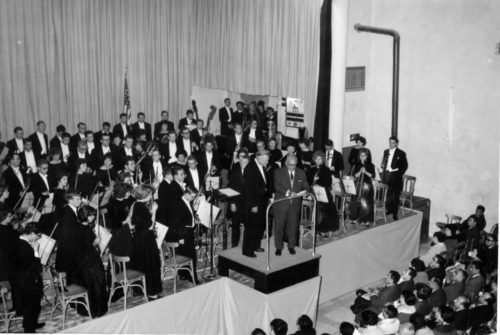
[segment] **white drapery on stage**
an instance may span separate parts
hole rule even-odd
[[[271,320],[275,318],[280,318],[286,321],[292,330],[299,315],[306,314],[315,321],[317,310],[321,277],[316,277],[309,280],[267,295],[250,288],[228,278],[224,278],[165,297],[155,301],[84,323],[78,326],[65,330],[64,333],[122,333],[179,334],[221,335],[250,334],[252,330],[259,327],[267,331]]]
[[[177,121],[190,106],[190,88],[195,85],[247,93],[297,97],[305,100],[306,125],[312,132],[316,100],[319,60],[319,37],[321,0],[210,0],[163,0],[133,1],[57,0],[35,1],[1,0],[0,5],[0,106],[5,121],[0,124],[3,139],[10,138],[14,126],[22,126],[29,132],[33,131],[36,121],[43,120],[47,121],[49,135],[53,135],[56,124],[64,124],[72,134],[78,121],[86,122],[90,129],[98,130],[103,121],[118,122],[118,115],[123,109],[124,68],[128,66],[128,83],[134,122],[136,112],[142,111],[146,113],[150,122],[159,121],[161,109],[169,110],[171,120]]]
[[[320,274],[323,279],[320,298],[320,303],[336,298],[359,288],[365,288],[369,285],[384,278],[391,269],[399,270],[409,265],[410,260],[419,255],[419,246],[422,217],[422,212],[415,211],[413,215],[403,218],[398,221],[372,228],[354,235],[320,246],[316,249],[317,253],[322,255],[320,263]]]

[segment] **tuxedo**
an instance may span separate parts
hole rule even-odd
[[[204,176],[198,166],[196,169],[198,176],[195,178],[191,169],[187,168],[186,171],[186,182],[187,186],[191,187],[193,190],[198,191],[203,187],[202,182],[203,184]],[[195,186],[195,181],[196,180],[199,187]]]
[[[283,241],[286,233],[289,248],[294,248],[296,245],[296,239],[298,230],[299,218],[302,200],[301,198],[296,198],[289,201],[284,201],[276,204],[274,210],[274,233],[276,249],[279,250],[283,249]],[[273,177],[275,196],[275,201],[289,196],[291,191],[297,193],[303,191],[309,191],[310,187],[305,172],[297,167],[293,172],[293,179],[289,169],[285,166],[274,171],[274,179]]]
[[[256,161],[252,161],[247,166],[244,171],[243,177],[244,181],[243,190],[245,223],[245,227],[243,239],[242,250],[243,255],[253,255],[256,250],[260,248],[261,239],[265,230],[265,213],[269,194],[268,191],[267,181],[262,175]],[[257,206],[257,213],[252,213],[251,209]]]
[[[255,140],[251,140],[250,135],[250,129],[244,132],[244,142],[246,145],[250,153],[256,153],[257,150],[256,141],[262,139],[262,134],[261,130],[257,128],[256,130],[255,128]]]
[[[197,255],[196,250],[194,218],[194,211],[191,206],[191,204],[186,201],[182,199],[179,202],[178,211],[177,209],[174,224],[175,228],[177,231],[177,235],[179,238],[184,240],[184,244],[179,244],[178,253],[192,259],[194,280],[197,284],[198,282],[196,269],[197,261]]]
[[[58,227],[56,231],[55,238],[58,242],[58,246],[56,256],[55,267],[58,272],[65,272],[70,275],[76,271],[76,264],[73,263],[76,258],[76,255],[79,250],[72,245],[74,241],[80,238],[82,238],[76,234],[80,231],[76,228],[81,224],[75,211],[67,204],[61,211]]]
[[[192,130],[191,133],[190,137],[193,142],[195,142],[199,147],[201,142],[202,136],[202,134],[200,134],[200,131],[196,128]]]
[[[403,176],[408,167],[408,164],[405,152],[397,148],[396,148],[392,157],[392,161],[390,161],[390,150],[387,148],[384,152],[382,167],[384,168],[383,178],[383,182],[388,185],[387,196],[387,211],[394,216],[396,220],[398,212],[400,195],[403,187]]]
[[[240,235],[240,225],[243,221],[244,215],[245,214],[244,207],[243,195],[244,183],[244,173],[241,168],[240,164],[239,162],[234,164],[229,176],[229,187],[240,193],[240,196],[235,197],[230,200],[230,205],[235,205],[237,209],[233,212],[231,209],[227,212],[231,216],[232,226],[232,234],[231,239],[232,243],[232,247],[236,247],[239,243]]]
[[[132,133],[135,141],[139,136],[139,134],[141,130],[139,123],[140,122],[136,122],[131,125]],[[151,128],[151,124],[144,122],[144,129],[143,129],[146,135],[146,139],[147,141],[151,141],[152,139]]]
[[[20,148],[18,146],[15,138],[13,138],[6,143],[6,145],[9,151],[10,156],[11,155],[15,153],[19,153],[20,152]],[[22,139],[22,144],[23,144],[21,148],[22,152],[24,149],[24,139]]]
[[[34,152],[32,150],[31,153],[32,153],[30,166],[28,166],[28,156],[29,154],[26,150],[19,154],[21,163],[20,164],[21,168],[26,170],[29,168],[36,168],[37,164],[36,165],[37,158]]]
[[[76,190],[83,198],[89,198],[92,194],[94,190],[94,180],[92,175],[88,173],[76,174],[76,173],[70,177],[69,182],[69,187]]]
[[[194,118],[193,118],[190,123],[186,116],[185,118],[180,119],[178,126],[180,131],[181,131],[188,125],[192,125],[196,126],[197,122]]]
[[[167,124],[167,128],[169,132],[174,131],[175,133],[175,130],[173,122],[169,121],[160,121],[154,124],[154,137],[157,138],[158,138],[161,131],[161,127],[162,123],[166,122]]]
[[[177,151],[182,150],[186,151],[187,155],[189,156],[191,151],[191,155],[195,155],[196,153],[196,152],[193,147],[193,143],[195,142],[191,139],[189,141],[189,148],[187,147],[188,145],[187,143],[184,143],[184,138],[183,140],[182,135],[177,141]]]
[[[50,140],[49,144],[51,149],[57,148],[61,150],[62,137],[61,139],[56,135]]]
[[[2,176],[6,184],[9,191],[9,198],[6,199],[6,204],[13,208],[20,198],[20,195],[24,188],[28,186],[28,178],[25,172],[20,168],[19,171],[21,175],[23,180],[24,186],[22,185],[15,172],[13,168],[9,166],[3,173]]]
[[[167,168],[167,164],[164,160],[160,158],[161,169],[155,169],[155,164],[151,157],[146,157],[144,162],[140,165],[145,167],[144,168],[144,179],[147,180],[155,181],[157,179],[162,180],[163,178],[163,172]]]
[[[176,154],[179,149],[178,143],[176,142],[172,142],[175,143],[175,153],[173,148],[171,151],[170,146],[170,142],[166,142],[168,143],[161,144],[160,147],[160,152],[161,152],[164,159],[168,164],[171,158],[172,159],[176,159]]]
[[[71,152],[76,151],[78,146],[78,142],[86,140],[86,138],[83,134],[83,138],[81,135],[80,137],[80,133],[76,133],[75,135],[71,136],[69,145],[70,151]]]
[[[219,109],[219,120],[221,124],[221,135],[225,136],[229,136],[231,132],[231,130],[229,126],[233,121],[233,109],[225,106]]]
[[[112,140],[113,134],[110,132],[104,133],[102,130],[95,133],[94,134],[94,143],[96,144],[96,148],[97,147],[101,145],[101,143],[100,141],[103,135],[104,134],[108,134],[110,137],[110,141]]]
[[[238,146],[237,138],[236,137],[236,133],[233,132],[227,139],[226,150],[227,155],[232,159],[234,151],[235,151]],[[239,149],[248,147],[248,139],[242,132],[239,142]]]
[[[237,123],[242,125],[242,127],[244,122],[245,116],[243,111],[241,111],[235,110],[232,115],[232,123],[235,124]]]
[[[38,205],[37,210],[44,206],[45,200],[50,197],[42,194],[51,191],[50,186],[48,174],[46,177],[47,182],[46,184],[40,173],[36,173],[31,175],[30,191],[33,192],[34,198],[34,205]]]
[[[122,167],[128,157],[133,157],[135,160],[135,150],[132,148],[130,148],[132,155],[127,154],[124,146],[120,146],[119,148],[118,146],[117,159],[118,159],[117,164],[121,167]]]
[[[44,132],[43,135],[43,139],[45,143],[46,152],[45,155],[42,155],[42,145],[36,132],[29,136],[32,142],[32,150],[34,151],[36,159],[38,160],[40,158],[45,157],[48,153],[49,148],[48,137]]]
[[[67,163],[69,172],[73,174],[74,172],[75,174],[78,169],[79,160],[81,159],[78,150],[71,152],[70,156]],[[87,163],[88,167],[89,167],[93,168],[91,163],[91,155],[87,152],[89,151],[85,151],[84,158]]]
[[[335,178],[339,179],[340,177],[340,172],[344,170],[344,166],[342,154],[338,151],[337,150],[333,150],[333,155],[331,151],[326,151],[325,154],[325,164],[328,168],[333,167],[334,169],[331,173]]]
[[[128,135],[133,136],[132,129],[129,125],[125,125],[127,134],[125,134],[121,123],[117,123],[113,128],[113,132],[112,130],[114,136],[119,135],[122,140],[124,139],[126,135]]]
[[[212,156],[211,165],[207,160],[207,156],[205,151],[200,151],[198,157],[198,166],[203,176],[205,176],[210,166],[213,167],[217,167],[217,169],[220,169],[220,158],[218,153],[214,149],[212,152]]]
[[[156,220],[163,224],[167,223],[169,203],[172,201],[172,197],[174,193],[173,189],[173,185],[174,181],[168,183],[165,179],[159,184],[158,191],[158,198],[157,202],[158,204],[158,208],[156,212]]]
[[[91,164],[91,168],[94,170],[98,169],[99,167],[103,165],[104,161],[104,155],[103,151],[102,144],[100,145],[96,145],[96,146],[92,152],[92,154],[90,158]],[[113,162],[116,166],[118,160],[116,157],[115,149],[111,146],[109,146],[110,151],[109,152],[113,157]]]

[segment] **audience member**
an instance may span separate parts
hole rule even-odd
[[[299,329],[295,334],[296,335],[316,335],[316,331],[314,328],[313,321],[306,315],[302,315],[298,318],[297,323],[297,325]]]
[[[271,321],[270,326],[271,331],[271,335],[287,335],[288,330],[288,326],[286,322],[284,320],[277,318],[276,318]]]
[[[378,322],[377,326],[382,330],[384,334],[394,334],[398,332],[400,324],[400,320],[398,318],[398,310],[393,305],[389,305],[384,308],[382,315],[382,319]]]

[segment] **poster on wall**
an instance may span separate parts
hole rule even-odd
[[[304,127],[304,100],[298,98],[294,98],[286,97],[286,126],[289,127],[300,128]]]

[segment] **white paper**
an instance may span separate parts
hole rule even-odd
[[[97,225],[94,229],[94,233],[101,239],[99,246],[100,251],[101,255],[103,254],[106,249],[108,244],[111,239],[112,235],[108,230],[100,225],[99,224],[99,228],[97,232]]]
[[[228,197],[234,197],[240,195],[240,193],[235,190],[231,188],[221,188],[223,189],[219,189],[219,192],[224,195]]]
[[[196,125],[192,124],[189,124],[185,126],[191,131],[195,129],[196,129]]]
[[[206,178],[206,185],[207,189],[213,188],[211,189],[217,189],[219,188],[220,178],[218,177],[210,177],[210,176]]]
[[[47,207],[52,205],[53,201],[54,193],[49,193],[49,196],[45,201],[43,205],[43,207]]]
[[[40,238],[37,242],[38,242],[38,251],[40,258],[41,263],[42,265],[46,265],[54,247],[56,242],[55,240],[44,234],[42,234]]]
[[[316,197],[317,201],[324,203],[328,203],[328,200],[325,188],[321,186],[317,185],[314,185],[313,188],[314,193]]]
[[[201,224],[203,224],[205,227],[210,228],[210,210],[211,205],[205,200],[204,200],[200,202],[200,204],[197,213],[200,220]],[[212,218],[212,222],[216,222],[215,221],[220,210],[220,208],[213,206]]]
[[[356,187],[353,179],[351,178],[343,178],[343,181],[345,188],[347,194],[356,195]]]
[[[166,226],[158,222],[155,223],[156,235],[157,235],[156,240],[158,248],[161,250],[161,246],[163,241],[164,240],[169,228]]]

